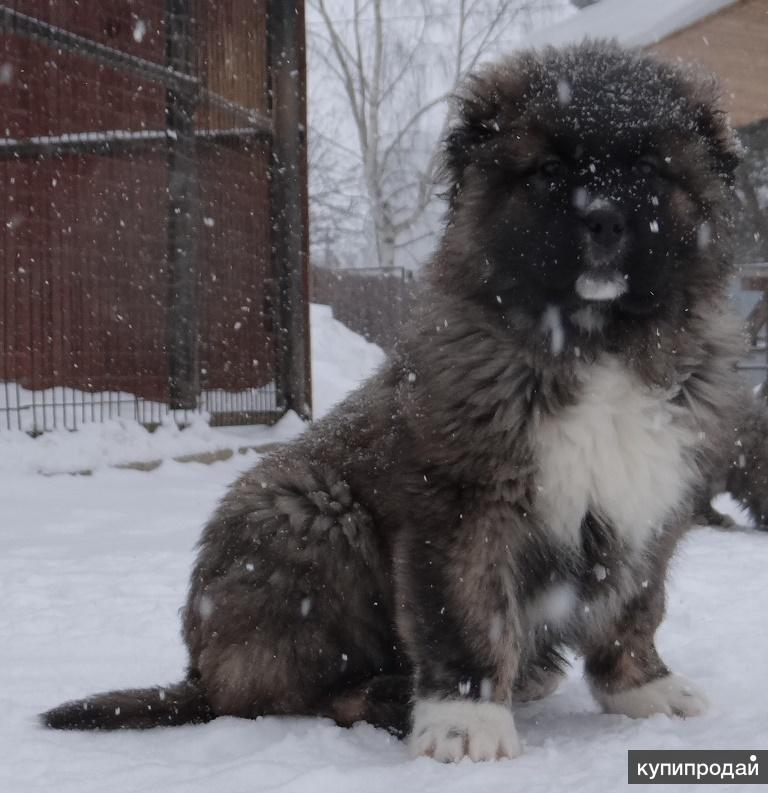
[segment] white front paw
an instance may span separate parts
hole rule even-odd
[[[441,762],[459,762],[465,755],[474,761],[481,761],[516,757],[522,752],[511,711],[506,707],[494,703],[457,700],[422,699],[416,701],[413,712],[413,727],[409,740],[409,748],[412,756],[429,756]]]
[[[634,718],[643,718],[657,713],[685,717],[700,715],[706,711],[709,703],[702,691],[693,683],[678,675],[671,674],[641,686],[623,691],[608,693],[593,687],[594,695],[605,711],[611,713],[624,714]]]

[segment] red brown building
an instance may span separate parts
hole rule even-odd
[[[170,407],[209,410],[218,423],[274,419],[289,407],[310,414],[307,299],[304,26],[302,0],[56,0],[9,0],[0,9],[0,321],[0,426],[39,430],[116,415],[131,415],[152,424]]]

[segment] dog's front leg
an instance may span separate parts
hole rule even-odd
[[[511,709],[512,691],[519,661],[519,623],[506,557],[507,550],[500,538],[480,522],[474,525],[464,519],[458,528],[425,535],[424,529],[403,534],[397,556],[398,628],[406,642],[414,668],[414,704],[409,742],[412,755],[427,755],[443,762],[456,762],[467,756],[476,761],[513,757],[521,752]]]
[[[658,713],[685,717],[699,715],[707,709],[707,699],[698,687],[680,675],[673,674],[661,659],[655,645],[654,635],[664,613],[664,582],[661,576],[655,580],[644,581],[642,591],[625,605],[618,620],[590,639],[583,648],[585,655],[585,669],[592,693],[606,712],[624,714],[634,718],[642,718]]]

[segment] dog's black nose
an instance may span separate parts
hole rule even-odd
[[[601,254],[608,255],[617,252],[625,236],[626,228],[623,216],[617,209],[608,207],[590,209],[584,216],[584,221],[587,227],[590,239]]]

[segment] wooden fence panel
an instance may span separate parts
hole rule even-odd
[[[334,269],[312,268],[312,302],[332,305],[335,318],[370,341],[379,345],[386,351],[391,350],[397,338],[402,324],[407,321],[417,304],[419,288],[418,283],[410,279],[404,271],[397,269],[392,272],[376,268],[364,269]]]

